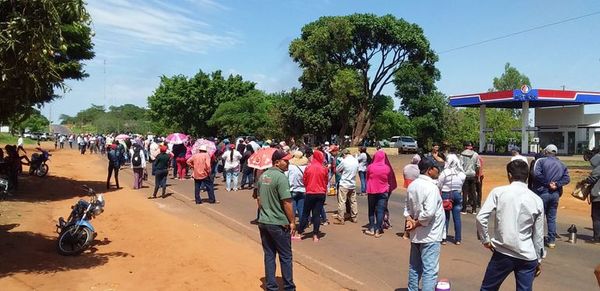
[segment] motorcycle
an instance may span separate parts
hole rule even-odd
[[[39,177],[43,177],[48,173],[49,169],[48,165],[45,163],[49,160],[49,156],[51,156],[51,154],[47,153],[49,152],[38,147],[37,149],[42,152],[40,153],[33,153],[31,157],[29,170],[29,174],[32,175],[34,174]]]
[[[72,206],[72,210],[67,220],[62,217],[59,218],[57,226],[57,232],[59,235],[57,245],[57,249],[60,255],[77,255],[83,252],[91,243],[97,235],[93,227],[90,222],[91,219],[99,215],[104,211],[105,201],[102,194],[96,194],[94,190],[84,185],[83,187],[91,197],[89,202],[82,199]]]

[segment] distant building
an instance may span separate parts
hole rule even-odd
[[[10,128],[7,126],[0,126],[0,133],[8,133],[10,132]]]
[[[584,105],[567,106],[544,108],[535,108],[535,127],[538,129],[536,135],[539,139],[541,145],[556,144],[560,154],[570,154],[581,153],[583,149],[587,149],[591,145],[599,145],[600,137],[600,114],[584,114]]]

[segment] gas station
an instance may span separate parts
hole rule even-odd
[[[537,153],[542,148],[551,143],[557,146],[560,154],[567,155],[577,154],[586,149],[596,146],[600,137],[600,114],[584,114],[584,106],[590,104],[600,104],[600,92],[576,91],[544,89],[533,89],[524,84],[520,89],[452,96],[449,100],[450,105],[454,107],[479,107],[480,113],[479,142],[479,152],[486,152],[486,132],[493,131],[487,128],[485,108],[496,108],[522,109],[521,120],[521,150],[522,154]],[[535,119],[532,127],[529,121],[529,108],[535,109]],[[530,132],[533,132],[533,138],[530,145]]]

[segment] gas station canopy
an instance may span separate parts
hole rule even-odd
[[[522,108],[522,102],[529,101],[529,108],[563,106],[589,104],[600,104],[600,92],[570,91],[543,89],[529,89],[525,85],[520,89],[494,92],[490,92],[455,96],[450,96],[450,105],[454,107],[478,107],[481,105],[485,105],[490,108]]]
[[[454,107],[480,107],[479,151],[483,153],[485,144],[486,118],[485,111],[486,107],[493,108],[520,108],[524,111],[521,116],[522,120],[521,133],[521,148],[525,154],[529,152],[528,143],[529,145],[528,134],[529,108],[551,107],[577,105],[592,104],[600,104],[600,92],[574,91],[543,89],[531,89],[528,85],[524,85],[519,89],[502,91],[453,96],[449,98],[450,105]]]

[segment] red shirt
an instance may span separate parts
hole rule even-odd
[[[315,150],[313,154],[311,163],[304,172],[303,178],[304,184],[306,188],[306,194],[326,194],[327,190],[328,172],[328,168],[323,166],[324,159],[324,155],[321,151]]]

